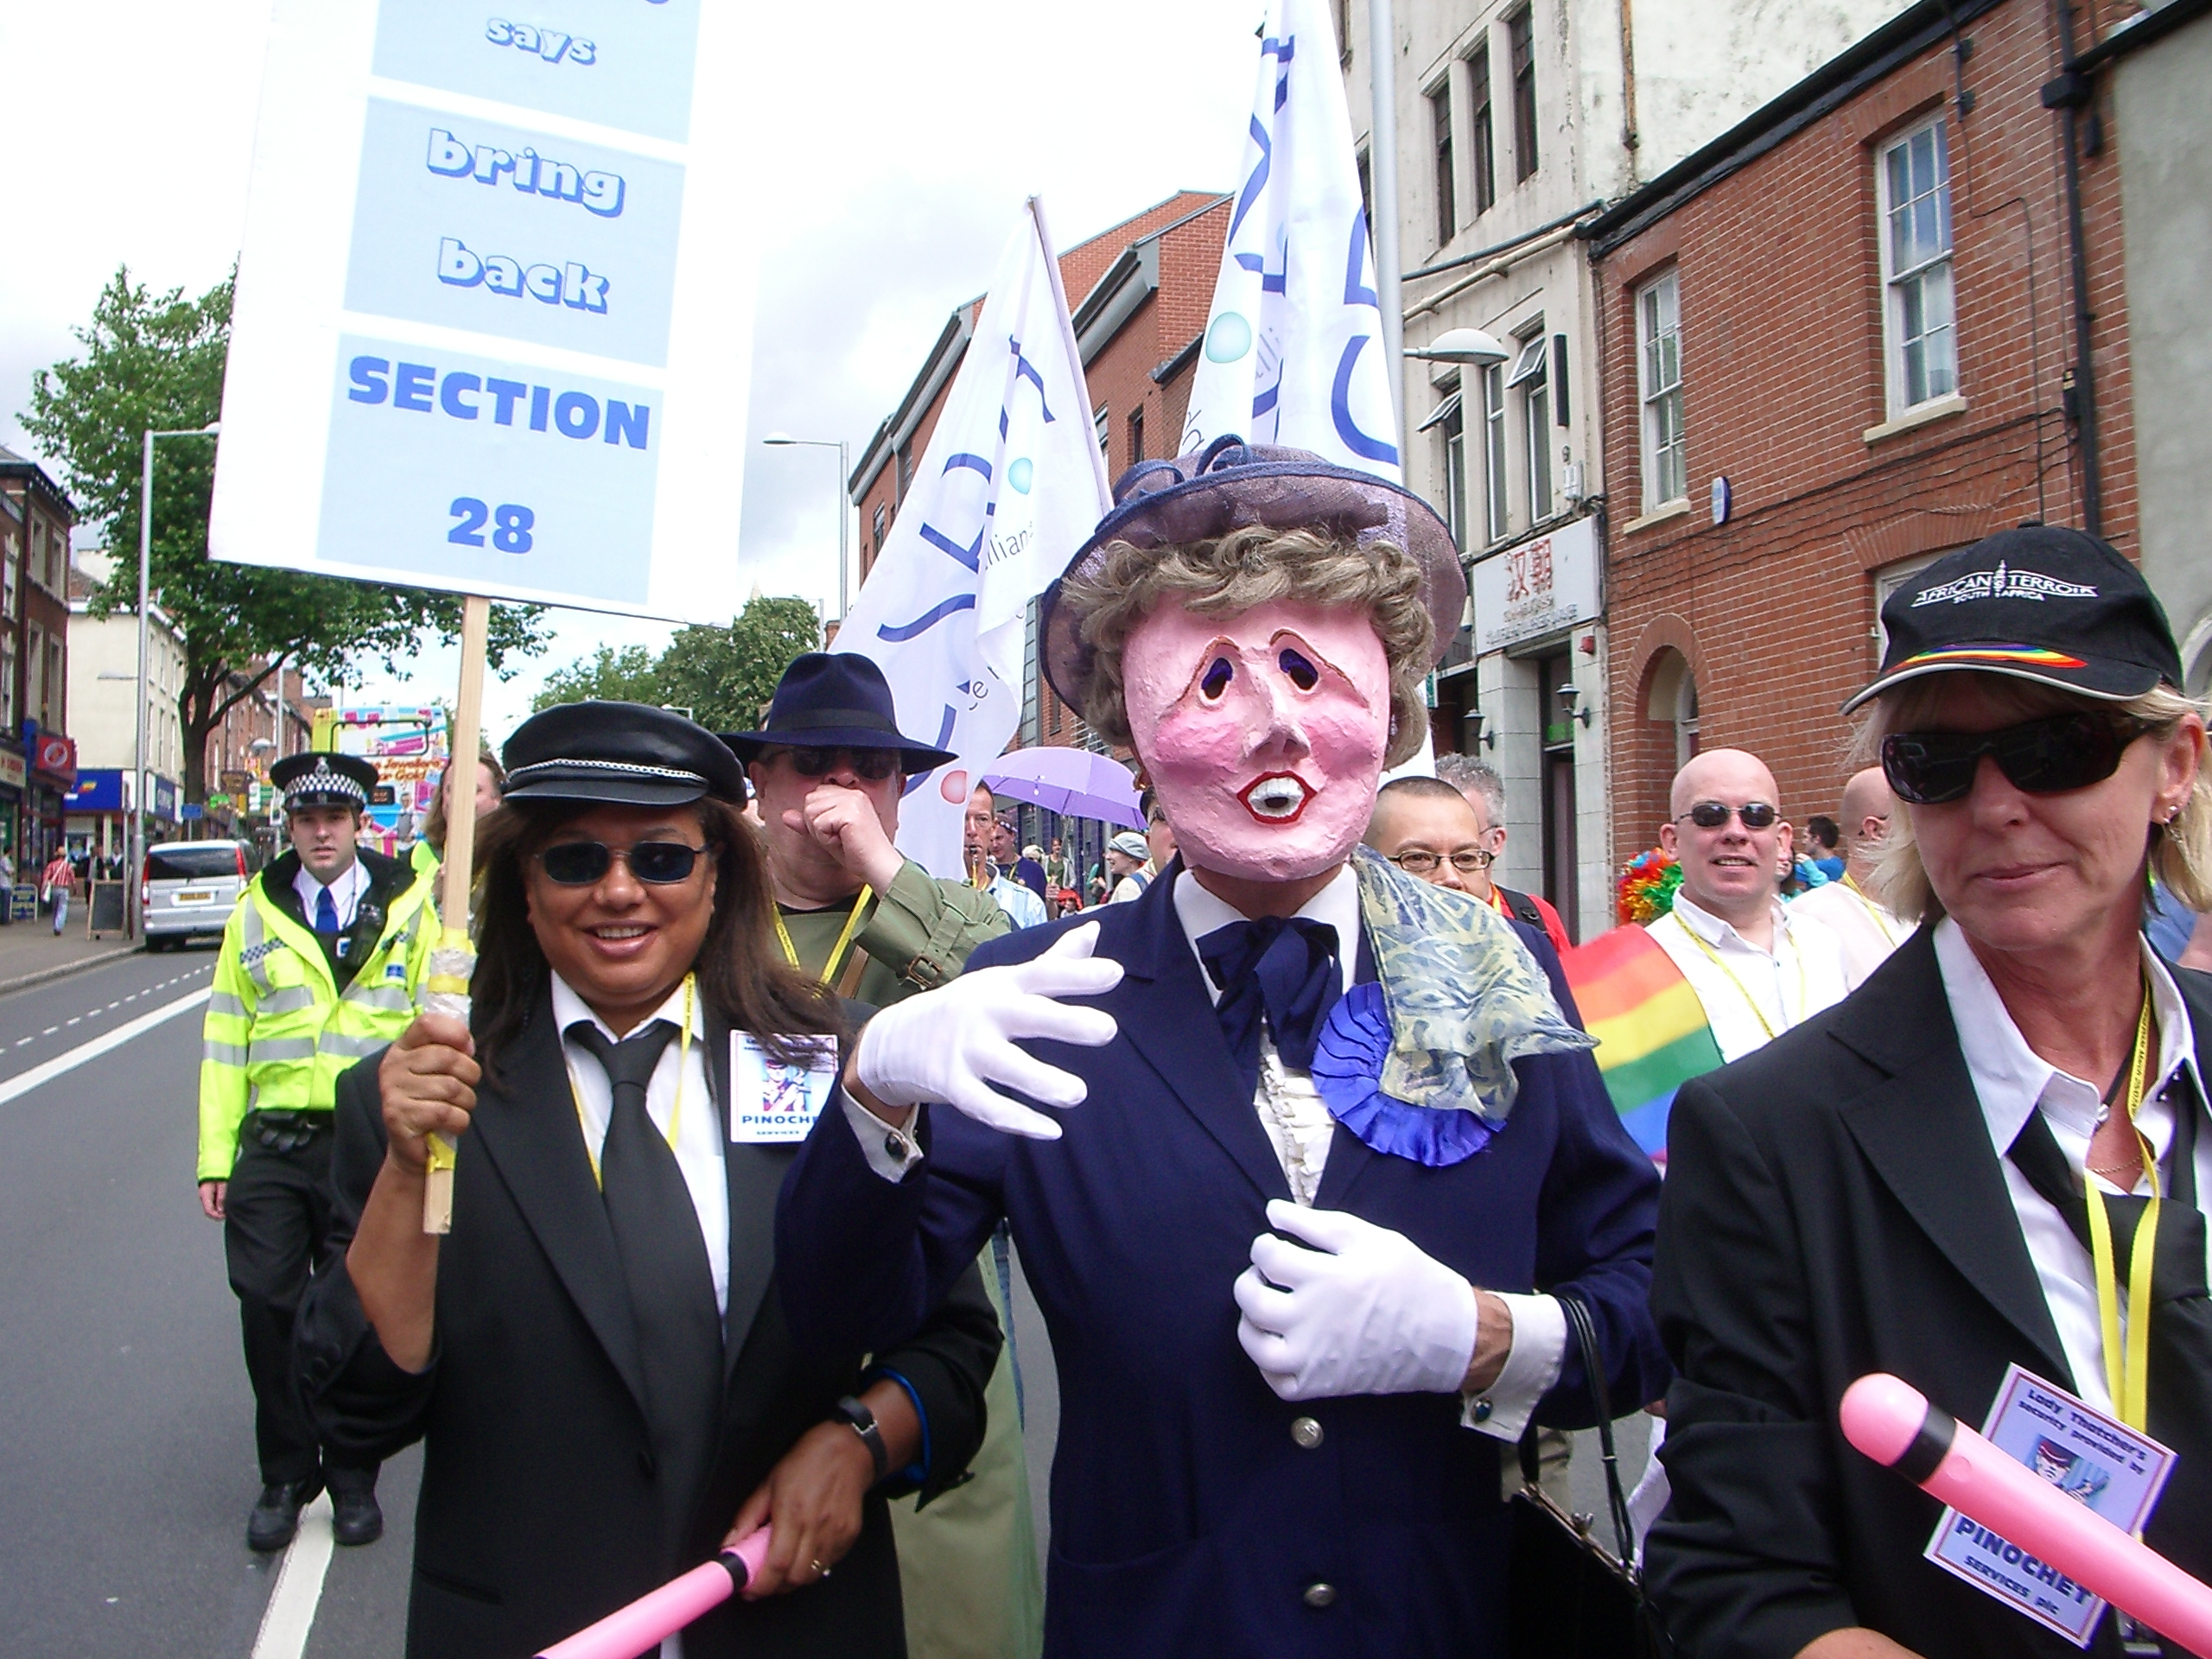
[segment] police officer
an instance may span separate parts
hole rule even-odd
[[[330,1224],[329,1120],[339,1074],[405,1030],[438,927],[429,904],[432,877],[356,844],[364,807],[378,779],[374,766],[353,756],[310,752],[276,762],[270,776],[284,792],[291,849],[246,886],[223,938],[206,1021],[200,1088],[199,1183],[203,1211],[225,1224],[228,1277],[240,1301],[245,1359],[257,1401],[257,1442],[264,1487],[246,1529],[251,1548],[278,1550],[294,1536],[301,1509],[328,1484],[338,1542],[365,1545],[381,1535],[375,1466],[341,1466],[324,1458],[296,1389],[292,1355],[293,1319]]]

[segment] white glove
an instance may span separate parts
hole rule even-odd
[[[1264,1232],[1253,1242],[1251,1266],[1235,1281],[1234,1296],[1241,1310],[1238,1340],[1280,1398],[1296,1401],[1359,1394],[1460,1391],[1476,1346],[1479,1315],[1475,1289],[1466,1279],[1421,1251],[1405,1236],[1342,1211],[1308,1209],[1279,1199],[1266,1208],[1269,1226],[1318,1247],[1310,1250]]]
[[[1122,964],[1091,955],[1099,931],[1096,923],[1071,930],[1043,954],[1027,963],[969,971],[935,991],[913,997],[878,1013],[864,1028],[855,1062],[860,1083],[887,1106],[942,1101],[986,1126],[1032,1139],[1058,1139],[1060,1125],[988,1085],[1000,1083],[1057,1108],[1072,1107],[1084,1100],[1088,1088],[1080,1077],[1034,1058],[1015,1046],[1016,1039],[1039,1039],[1096,1048],[1114,1041],[1119,1027],[1103,1010],[1065,1006],[1055,997],[1099,995],[1120,983]]]

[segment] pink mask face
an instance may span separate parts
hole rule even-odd
[[[1122,654],[1125,702],[1133,740],[1187,864],[1247,880],[1289,880],[1320,874],[1349,855],[1369,822],[1389,738],[1389,676],[1384,649],[1363,611],[1275,601],[1231,617],[1200,616],[1177,606],[1154,612],[1129,636]]]

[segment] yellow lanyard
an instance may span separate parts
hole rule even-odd
[[[1847,872],[1841,879],[1841,885],[1854,895],[1866,910],[1887,944],[1896,946],[1897,940],[1883,909],[1864,893]]]
[[[2085,1171],[2084,1185],[2107,1382],[2116,1414],[2130,1427],[2146,1433],[2148,1354],[2155,1242],[2161,1199],[2156,1160],[2134,1120],[2145,1094],[2152,1027],[2151,988],[2147,978],[2122,1103],[2152,1190],[2135,1232],[2130,1262],[2129,1307],[2124,1350],[2111,1226],[2104,1198],[2094,1177]]]
[[[1764,1014],[1758,1002],[1741,980],[1707,941],[1686,922],[1681,922],[1682,930],[1707,957],[1728,977],[1753,1014],[1767,1039],[1772,1041],[1778,1033]],[[1808,999],[1802,954],[1796,951],[1793,944],[1793,956],[1796,963],[1799,982],[1801,1018]],[[1784,1029],[1788,1029],[1788,1012],[1785,1001],[1783,1007]]]
[[[863,885],[856,897],[846,922],[821,973],[820,982],[825,985],[830,983],[860,926],[861,918],[873,895],[872,887]],[[803,969],[801,960],[779,908],[775,913],[776,927],[780,944],[791,966]]]
[[[696,976],[688,973],[683,982],[684,1006],[678,1040],[679,1066],[669,1125],[664,1138],[672,1154],[675,1150],[680,1132],[685,1071],[693,1019],[696,992]],[[580,1129],[584,1133],[584,1145],[595,1186],[603,1189],[600,1158],[592,1150],[580,1091],[572,1065],[567,1068]]]

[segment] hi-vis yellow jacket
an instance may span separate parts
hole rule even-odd
[[[232,1168],[241,1123],[250,1109],[331,1109],[338,1077],[356,1061],[396,1039],[413,1018],[416,994],[441,929],[429,899],[432,879],[365,849],[360,855],[373,880],[362,902],[384,905],[384,922],[341,994],[321,942],[298,916],[270,896],[272,881],[289,896],[298,861],[288,853],[248,884],[223,936],[204,1028],[200,1075],[198,1180],[226,1180]],[[365,943],[369,929],[359,925],[352,938]]]

